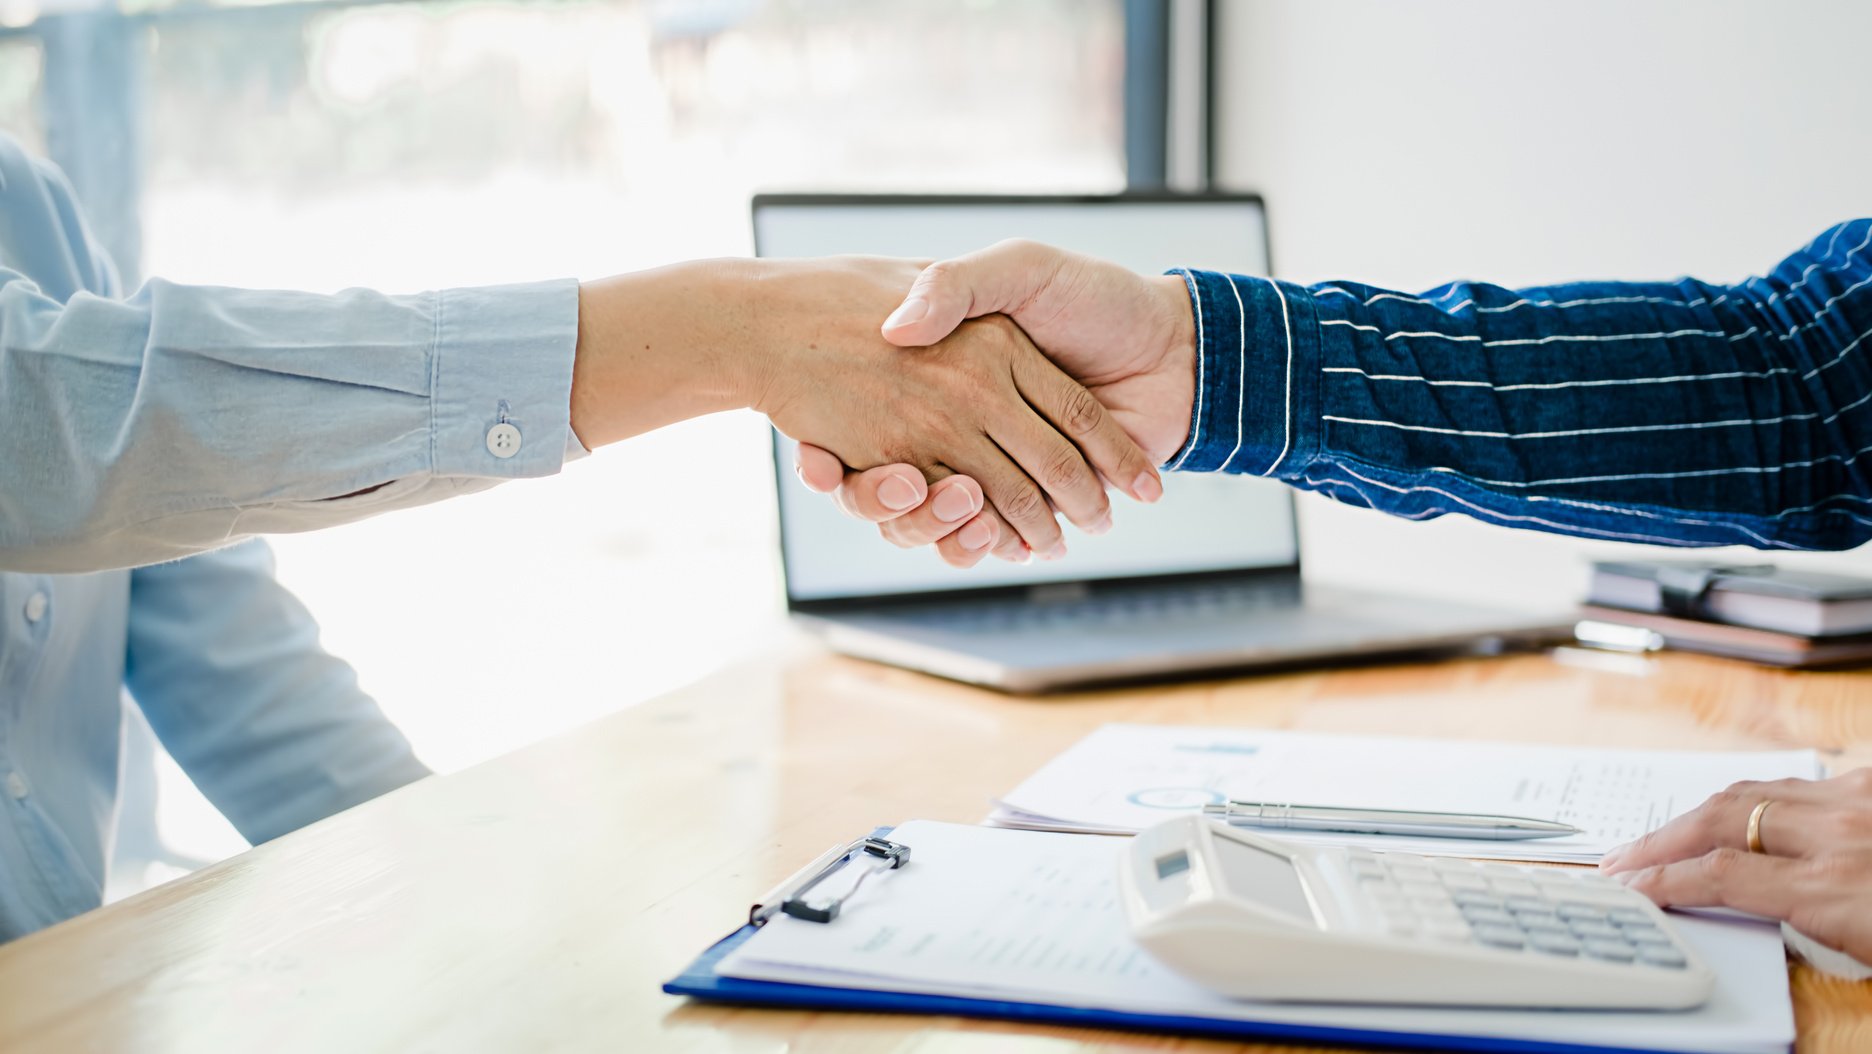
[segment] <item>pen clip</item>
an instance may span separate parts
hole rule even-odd
[[[909,862],[911,849],[908,845],[873,836],[867,836],[842,845],[836,845],[784,881],[751,907],[749,921],[751,925],[762,925],[778,912],[807,921],[829,922],[836,918],[843,903],[856,893],[870,876],[881,871],[898,869]],[[815,904],[804,899],[810,891],[854,858],[861,856],[882,862],[861,874],[848,890],[826,903]]]

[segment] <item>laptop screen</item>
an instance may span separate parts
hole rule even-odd
[[[1014,565],[991,559],[969,570],[950,568],[930,549],[903,551],[880,539],[874,526],[846,517],[828,497],[809,492],[792,477],[793,443],[776,433],[782,545],[788,597],[795,602],[940,592],[981,588],[1287,567],[1298,563],[1291,498],[1281,484],[1253,478],[1166,473],[1164,499],[1146,507],[1114,493],[1114,528],[1104,536],[1089,537],[1065,525],[1069,555],[1061,561]],[[937,198],[761,195],[753,203],[757,254],[794,257],[852,253],[939,258],[970,252],[1008,237],[1025,237],[1108,259],[1147,275],[1182,266],[1261,275],[1269,270],[1263,206],[1253,197],[1209,196],[1174,198]]]

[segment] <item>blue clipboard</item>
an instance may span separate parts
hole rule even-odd
[[[760,929],[749,923],[717,942],[661,988],[666,993],[712,1002],[759,1007],[959,1016],[1169,1034],[1195,1035],[1246,1040],[1448,1051],[1509,1052],[1520,1054],[1660,1054],[1655,1048],[1630,1048],[1505,1038],[1434,1034],[1129,1012],[1050,1004],[776,982],[727,977],[717,972],[721,960]],[[885,838],[892,828],[878,828],[873,837]]]

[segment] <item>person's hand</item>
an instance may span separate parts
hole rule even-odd
[[[962,472],[969,480],[927,488],[932,517],[954,513],[952,531],[989,506],[1030,550],[1048,558],[1064,555],[1064,540],[1053,514],[1055,507],[1080,529],[1099,534],[1110,527],[1110,509],[1100,477],[1157,486],[1154,466],[1098,400],[1039,353],[1021,330],[1004,316],[966,322],[941,340],[907,353],[879,337],[875,321],[898,302],[919,268],[909,262],[856,257],[810,262],[767,262],[757,297],[760,340],[777,341],[751,403],[786,434],[824,449],[844,464],[865,468],[883,465],[872,497],[884,508],[902,502],[905,489]]]
[[[1017,239],[924,269],[881,331],[893,344],[912,349],[940,340],[966,319],[999,312],[1009,317],[1061,368],[1085,385],[1156,464],[1167,460],[1186,440],[1194,395],[1196,354],[1193,317],[1185,283],[1178,277],[1143,277],[1114,264]],[[810,488],[836,491],[845,511],[878,522],[884,537],[903,547],[934,543],[947,563],[969,567],[989,552],[1018,559],[1020,551],[991,510],[960,527],[938,515],[933,501],[899,509],[879,493],[891,476],[879,473],[849,473],[828,453],[802,445],[796,470]],[[1114,481],[1135,499],[1149,502],[1161,497],[1161,486],[1154,476]]]
[[[1862,769],[1823,781],[1791,780],[1737,783],[1641,839],[1611,851],[1600,867],[1664,907],[1720,906],[1783,920],[1810,938],[1872,965],[1872,769]],[[1750,852],[1747,840],[1750,815],[1764,800],[1770,803],[1759,820],[1760,853]]]

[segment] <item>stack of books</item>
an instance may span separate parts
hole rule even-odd
[[[1578,634],[1582,642],[1638,648],[1666,647],[1729,656],[1772,665],[1802,668],[1872,662],[1872,578],[1778,568],[1774,566],[1672,561],[1618,561],[1596,563]]]

